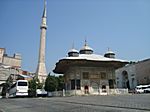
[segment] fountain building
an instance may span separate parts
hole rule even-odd
[[[61,59],[57,62],[54,70],[53,71],[58,74],[63,74],[65,79],[65,88],[66,92],[69,92],[69,94],[76,95],[81,95],[90,94],[101,95],[112,94],[116,88],[115,77],[115,70],[121,67],[122,67],[128,63],[128,61],[123,60],[115,58],[115,53],[110,50],[105,53],[104,56],[98,54],[94,54],[94,50],[90,47],[88,45],[86,41],[83,47],[79,51],[73,48],[68,52],[68,56]]]

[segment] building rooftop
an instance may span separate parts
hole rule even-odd
[[[79,52],[79,51],[73,48],[68,51],[69,52]]]
[[[79,54],[79,56],[77,57],[66,57],[62,58],[57,62],[54,70],[53,71],[54,73],[63,74],[72,66],[76,66],[80,67],[78,66],[87,67],[112,67],[116,69],[117,69],[124,66],[124,65],[128,64],[128,61],[124,60],[111,58],[107,58],[101,55],[93,54]]]
[[[79,56],[77,57],[65,57],[60,60],[65,59],[72,60],[76,60],[79,59],[77,60],[85,59],[83,60],[88,60],[91,61],[89,60],[94,61],[116,61],[125,62],[129,62],[126,60],[124,60],[112,58],[107,58],[101,55],[95,54],[79,54]]]
[[[85,43],[83,47],[79,52],[78,54],[78,51],[76,49],[72,49],[68,52],[68,56],[66,57],[61,58],[56,64],[56,66],[54,70],[53,69],[54,73],[64,74],[62,73],[64,73],[72,66],[77,66],[80,67],[78,66],[90,67],[88,66],[93,67],[112,67],[116,69],[125,65],[126,64],[128,64],[128,61],[126,60],[116,59],[115,57],[115,53],[109,50],[108,51],[103,57],[103,55],[95,54],[93,53],[93,49],[87,45],[87,44],[86,40]]]

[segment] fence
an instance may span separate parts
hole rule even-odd
[[[109,94],[128,94],[128,89],[120,89],[116,88],[118,89],[109,89]]]
[[[79,95],[77,96],[86,95],[88,94],[83,93],[85,92],[81,90],[65,90],[67,91],[64,90],[62,91],[48,92],[48,96],[52,96],[56,97],[57,95],[57,97],[66,96],[74,96]],[[95,92],[97,93],[93,92],[90,92],[88,95],[105,95],[118,94],[128,94],[128,89],[120,89],[116,88],[118,89],[109,89],[104,93],[100,91],[101,92]]]

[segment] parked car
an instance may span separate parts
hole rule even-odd
[[[135,91],[137,93],[146,93],[150,92],[150,85],[138,85],[140,86],[136,86]]]
[[[47,91],[46,91],[43,89],[37,89],[36,92],[37,96],[42,97],[46,97],[47,95]]]
[[[148,88],[144,89],[144,93],[150,93],[150,85]]]

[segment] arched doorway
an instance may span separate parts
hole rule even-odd
[[[102,85],[102,92],[106,93],[107,92],[106,89],[106,85]]]
[[[128,75],[127,71],[123,71],[122,74],[122,86],[123,88],[127,88],[130,89],[130,85],[128,77]]]
[[[89,94],[89,88],[86,84],[84,87],[85,94]]]
[[[98,83],[93,81],[92,83],[91,81],[91,86],[93,91],[91,92],[95,93],[99,93],[99,84]]]

